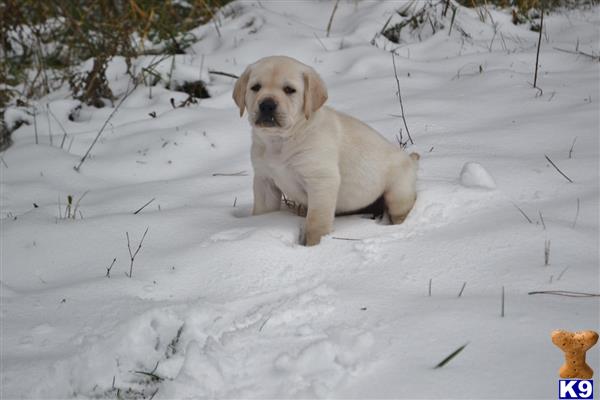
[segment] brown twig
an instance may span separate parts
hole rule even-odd
[[[218,75],[224,76],[232,78],[237,79],[240,77],[234,74],[220,71],[212,70],[208,70],[208,72],[209,74]]]
[[[149,229],[149,227],[147,227],[141,239],[135,252],[132,252],[131,248],[129,235],[126,231],[127,244],[130,257],[130,269],[128,277],[131,278],[132,276],[132,271],[135,258],[140,250],[142,246],[144,240]]]
[[[112,118],[116,113],[120,107],[123,103],[128,97],[138,86],[138,82],[136,82],[131,90],[128,89],[125,94],[105,121],[101,128],[88,149],[82,158],[77,166],[74,166],[74,170],[78,172],[85,161],[104,130]]]
[[[569,159],[573,158],[572,157],[572,155],[574,147],[577,137],[576,136],[573,140],[572,145],[570,148],[569,153]]]
[[[546,230],[546,226],[544,221],[543,216],[541,211],[539,211],[539,214],[542,225],[544,230]]]
[[[446,364],[450,361],[462,351],[469,343],[467,341],[467,343],[460,347],[445,358],[439,363],[434,367],[435,369],[443,367]]]
[[[537,89],[537,77],[538,71],[539,55],[541,44],[542,35],[543,27],[544,9],[542,5],[541,11],[541,15],[540,28],[538,42],[536,55],[536,59],[535,70],[533,87]]]
[[[545,294],[551,295],[555,295],[569,297],[600,297],[600,294],[592,293],[580,292],[561,290],[551,290],[549,291],[536,291],[528,292],[528,295]]]
[[[598,56],[591,54],[589,54],[579,50],[575,51],[553,47],[556,50],[572,54],[581,55],[583,55],[592,58],[592,59],[600,61],[600,55]]]
[[[153,399],[158,392],[159,390],[159,388],[156,388],[156,389],[152,394],[149,399],[149,400],[153,400]]]
[[[339,0],[336,0],[336,2],[333,9],[327,26],[326,37],[329,37],[330,33],[330,31],[333,19],[336,12],[339,4]]]
[[[106,273],[106,277],[109,278],[110,278],[110,274],[111,270],[116,262],[117,260],[115,257],[109,267],[106,268],[107,272]],[[114,384],[114,379],[113,381],[113,386]]]
[[[220,176],[247,176],[247,172],[245,171],[238,171],[240,172],[230,173],[213,173],[212,175],[213,177]]]
[[[559,274],[557,278],[557,281],[561,279],[564,274],[569,268],[570,267],[565,267]]]
[[[572,228],[575,228],[579,214],[580,210],[580,200],[581,199],[577,198],[577,204],[576,213],[572,226]]]
[[[393,52],[391,53],[393,64],[393,66],[395,78],[397,84],[398,96],[399,101],[401,110],[401,117],[403,121],[409,140],[411,144],[415,144],[410,134],[407,124],[404,111],[402,98],[401,95],[401,91],[399,79],[397,73],[394,54]]]
[[[151,200],[146,203],[141,207],[134,212],[132,213],[135,215],[136,215],[141,211],[155,200],[155,198],[152,198]]]
[[[158,381],[162,381],[165,379],[155,373],[158,367],[159,363],[158,361],[152,371],[149,372],[136,370],[136,371],[133,372],[139,374],[143,375],[148,376],[154,380]]]
[[[550,158],[546,155],[545,156],[545,157],[550,164],[565,178],[571,183],[573,183],[573,181],[558,168]]]
[[[313,32],[314,37],[316,38],[319,43],[325,51],[329,51],[322,41],[321,40],[317,35],[317,34]]]
[[[527,215],[517,204],[513,202],[514,207],[517,208],[524,217],[530,224],[534,222],[527,216]]]
[[[87,190],[81,195],[75,204],[74,208],[73,209],[73,219],[75,219],[76,213],[79,207],[79,205],[82,199],[86,196],[89,191],[90,190]]]
[[[370,43],[373,45],[375,44],[375,40],[381,35],[382,35],[389,24],[392,18],[395,14],[396,13],[392,13],[388,19],[386,21],[383,26],[381,30],[375,33],[374,37],[372,38]]]
[[[450,0],[446,0],[445,3],[444,9],[441,16],[446,17],[448,8],[449,8],[450,2]]]
[[[455,8],[454,6],[452,10],[453,11],[451,19],[451,23],[450,25],[449,32],[448,37],[449,35],[450,37],[453,26],[457,10],[456,6]]]
[[[33,115],[34,125],[35,143],[36,145],[39,144],[38,132],[37,125],[37,106],[34,105]]]

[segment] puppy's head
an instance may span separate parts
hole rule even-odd
[[[249,121],[253,127],[267,134],[280,134],[289,130],[299,122],[310,118],[312,114],[322,106],[327,98],[327,91],[323,82],[314,69],[292,58],[281,56],[274,56],[262,59],[247,67],[236,83],[233,93],[233,98],[240,110],[240,116],[243,116],[244,110],[248,110]]]

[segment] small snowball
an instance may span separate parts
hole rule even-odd
[[[476,187],[488,189],[496,189],[496,184],[492,176],[488,172],[481,164],[473,162],[468,162],[464,164],[464,165],[460,174],[460,180],[462,185],[468,187]]]

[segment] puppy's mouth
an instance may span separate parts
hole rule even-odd
[[[269,115],[259,114],[255,122],[255,125],[259,127],[266,127],[264,128],[273,127],[281,127],[281,125],[277,118],[273,115]]]

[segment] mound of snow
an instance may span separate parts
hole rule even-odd
[[[488,189],[495,189],[496,185],[495,181],[489,173],[481,164],[474,162],[466,162],[463,167],[460,174],[460,181],[463,186],[470,187],[476,187]]]

